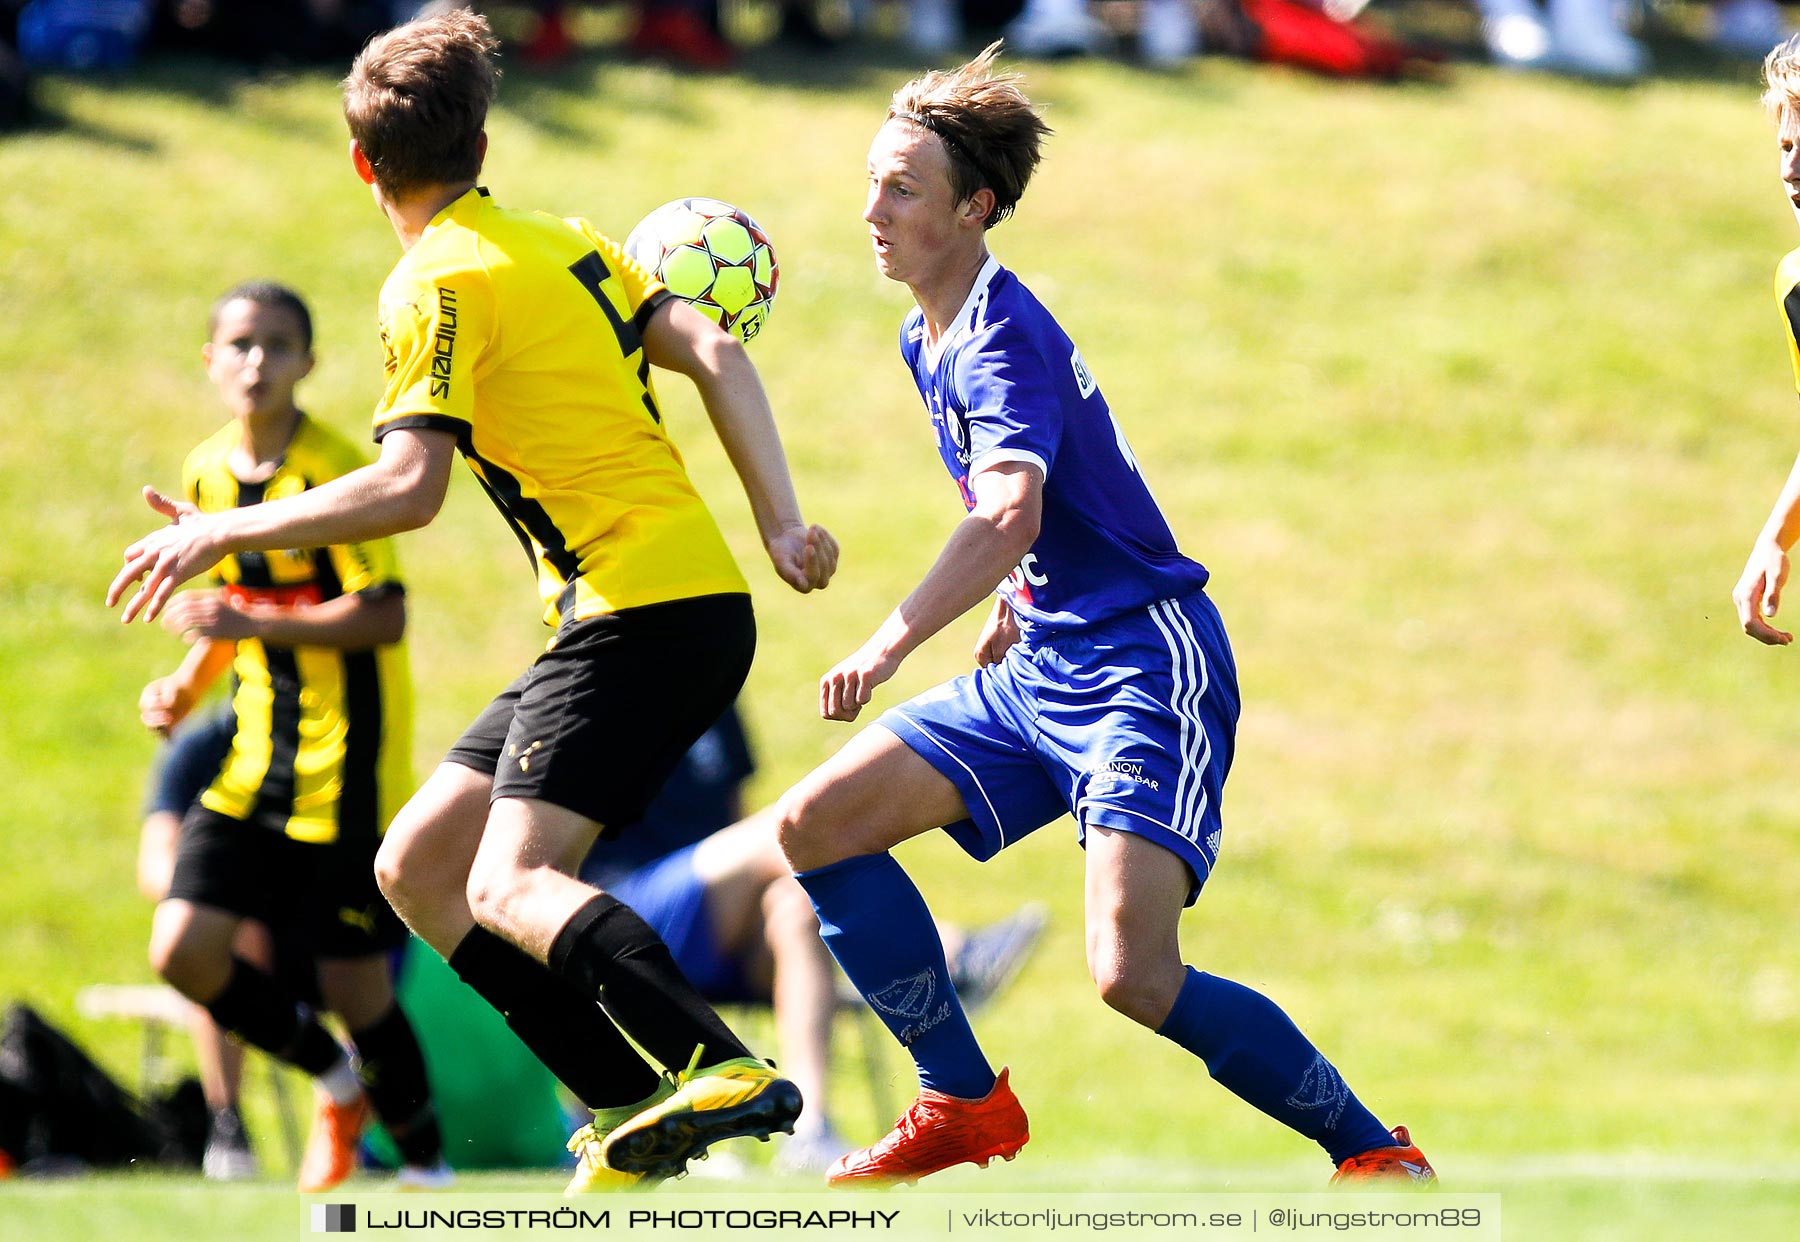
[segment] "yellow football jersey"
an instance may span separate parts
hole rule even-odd
[[[749,590],[662,423],[640,335],[666,292],[585,221],[501,208],[477,188],[441,211],[387,277],[379,304],[387,386],[373,418],[376,439],[397,428],[428,428],[453,433],[466,460],[531,557],[549,624],[672,600]]]
[[[1800,290],[1795,287],[1800,284],[1800,248],[1788,253],[1778,264],[1774,285],[1775,298],[1782,311],[1791,364],[1795,377],[1797,391],[1800,391]]]
[[[247,638],[236,643],[233,700],[237,728],[227,760],[200,802],[211,810],[313,843],[380,834],[411,790],[411,685],[404,643],[357,651],[320,647],[282,647]],[[300,608],[356,592],[402,590],[390,542],[229,555],[212,569],[214,582],[237,602],[265,602]],[[183,493],[203,511],[214,512],[294,495],[362,466],[365,460],[349,442],[303,415],[283,459],[271,477],[257,485],[238,481],[227,462],[243,432],[234,420],[190,452],[183,469]]]

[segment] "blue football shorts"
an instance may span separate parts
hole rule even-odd
[[[718,1004],[768,1000],[755,995],[739,961],[728,954],[721,945],[706,902],[705,886],[693,870],[697,843],[641,866],[600,886],[641,916],[667,944],[679,969],[706,1000]]]
[[[1184,861],[1193,877],[1186,903],[1192,905],[1216,861],[1221,835],[1220,799],[1232,756],[1240,703],[1233,657],[1217,609],[1202,591],[1073,631],[1048,634],[1016,643],[999,663],[952,680],[884,713],[878,721],[957,787],[970,817],[944,828],[971,856],[983,862],[1048,822],[1073,812],[1080,842],[1091,825],[1132,833],[1165,846]]]

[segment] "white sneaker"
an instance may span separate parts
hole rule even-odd
[[[1145,0],[1140,9],[1138,33],[1140,54],[1146,63],[1155,66],[1169,68],[1180,66],[1199,52],[1200,43],[1196,14],[1189,0]]]
[[[1776,0],[1719,0],[1712,8],[1712,43],[1722,51],[1760,59],[1789,36],[1790,32]]]
[[[906,42],[913,51],[929,55],[936,55],[948,51],[963,36],[959,11],[950,0],[911,0],[907,18]]]
[[[214,1112],[210,1118],[208,1136],[203,1152],[202,1171],[206,1179],[218,1181],[240,1181],[256,1178],[259,1170],[239,1113],[235,1108],[223,1108]]]
[[[1089,55],[1097,50],[1104,31],[1102,24],[1088,13],[1085,0],[1028,0],[1022,13],[1005,27],[1004,34],[1008,49],[1020,55],[1036,58]]]
[[[1551,0],[1551,23],[1555,67],[1575,74],[1611,80],[1628,80],[1642,75],[1648,67],[1648,55],[1643,46],[1619,29],[1610,0]]]

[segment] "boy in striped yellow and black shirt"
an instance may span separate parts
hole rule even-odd
[[[107,601],[142,579],[122,616],[155,616],[173,587],[229,552],[368,540],[427,524],[440,509],[455,454],[461,453],[526,551],[553,636],[543,654],[478,717],[390,827],[376,864],[382,888],[414,931],[432,945],[595,1115],[569,1144],[581,1156],[571,1190],[646,1183],[677,1175],[714,1141],[792,1128],[800,1092],[747,1050],[678,970],[667,948],[632,910],[570,874],[592,844],[630,830],[683,753],[738,694],[756,642],[749,592],[666,430],[650,377],[654,366],[691,379],[742,483],[766,551],[780,578],[802,593],[826,586],[836,569],[836,541],[802,519],[767,398],[742,344],[645,275],[589,223],[501,207],[477,183],[487,150],[485,120],[497,86],[492,31],[481,16],[457,9],[396,28],[365,46],[344,85],[353,164],[406,251],[384,284],[379,304],[387,383],[373,419],[382,454],[373,465],[296,496],[212,515],[147,492],[152,508],[176,520],[130,547]]]
[[[413,1030],[395,1000],[386,954],[404,942],[407,932],[374,883],[373,862],[383,831],[410,788],[411,709],[403,590],[388,540],[227,554],[211,568],[212,587],[177,595],[164,614],[164,625],[193,645],[180,670],[147,686],[140,704],[147,723],[172,727],[229,666],[235,731],[220,770],[182,821],[168,891],[156,910],[150,957],[160,973],[228,1030],[315,1076],[319,1106],[300,1173],[302,1191],[326,1190],[351,1172],[359,1133],[371,1109],[389,1128],[404,1159],[403,1184],[442,1182],[441,1144],[422,1057]],[[279,285],[256,281],[233,288],[213,306],[206,368],[234,418],[189,454],[182,475],[186,500],[204,513],[233,511],[301,493],[361,467],[358,451],[295,406],[295,387],[313,366],[311,318],[299,296]],[[244,919],[260,920],[316,959],[319,995],[351,1034],[356,1063],[301,1003],[303,991],[232,955],[233,940]]]
[[[1794,636],[1773,623],[1790,570],[1789,551],[1800,538],[1800,460],[1796,460],[1780,493],[1753,545],[1732,596],[1743,632],[1765,645],[1789,645]],[[1762,70],[1766,88],[1761,100],[1775,121],[1779,156],[1778,171],[1795,216],[1800,221],[1800,38],[1799,34],[1787,39],[1767,53]],[[1797,387],[1800,383],[1800,251],[1789,252],[1777,265],[1773,294],[1783,318],[1790,361]]]

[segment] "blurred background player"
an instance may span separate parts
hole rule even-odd
[[[838,973],[819,934],[818,920],[780,850],[772,810],[742,817],[742,786],[755,767],[740,711],[734,704],[687,752],[632,834],[592,849],[579,875],[632,908],[664,939],[681,971],[713,1004],[772,1005],[781,1070],[800,1088],[808,1106],[774,1157],[778,1170],[820,1173],[851,1147],[832,1122],[829,1089],[832,1020],[839,1006]],[[940,923],[952,980],[970,1010],[998,993],[1020,968],[1039,938],[1046,918],[1042,906],[1031,905],[973,932]]]
[[[158,903],[168,892],[181,822],[206,787],[211,784],[230,749],[236,723],[229,710],[211,712],[170,727],[188,711],[174,706],[182,679],[178,672],[150,683],[139,701],[144,724],[166,737],[147,780],[137,868],[139,892]],[[194,1046],[198,1073],[210,1115],[201,1168],[205,1177],[214,1180],[242,1180],[256,1176],[257,1164],[239,1105],[244,1048],[221,1031],[203,1006],[190,1003],[188,1027]],[[273,970],[273,953],[266,927],[253,920],[244,920],[233,943],[234,955],[264,970]]]
[[[1743,632],[1767,645],[1787,645],[1793,641],[1792,633],[1772,625],[1790,569],[1789,552],[1800,535],[1800,461],[1798,457],[1753,547],[1732,595]],[[1775,121],[1779,153],[1778,172],[1796,218],[1800,222],[1800,36],[1788,38],[1769,52],[1762,67],[1766,87],[1762,100]],[[1774,284],[1775,298],[1783,318],[1796,385],[1800,389],[1800,250],[1790,251],[1778,264]]]
[[[654,932],[623,904],[572,876],[594,839],[631,827],[681,755],[738,693],[756,644],[748,587],[666,433],[649,375],[655,365],[690,377],[744,487],[768,557],[781,578],[801,593],[826,586],[836,570],[837,547],[828,532],[803,522],[766,394],[740,342],[644,276],[590,223],[500,207],[477,182],[489,145],[484,122],[497,90],[496,39],[484,17],[456,9],[393,29],[364,47],[343,86],[352,165],[403,247],[379,302],[387,386],[374,414],[379,460],[332,482],[249,509],[207,512],[145,490],[148,504],[175,521],[132,545],[106,596],[110,606],[141,579],[121,618],[155,617],[174,588],[225,553],[368,540],[428,524],[441,508],[455,456],[461,452],[531,556],[545,621],[556,629],[543,654],[484,710],[390,827],[376,864],[382,888],[411,924],[595,1113],[570,1144],[581,1156],[571,1191],[665,1179],[720,1139],[790,1129],[802,1106],[797,1087],[752,1055],[685,979]],[[637,1047],[670,1072],[660,1077]]]
[[[404,1155],[403,1185],[437,1185],[447,1179],[422,1056],[410,1024],[394,998],[386,953],[404,942],[405,930],[375,887],[372,860],[394,804],[409,790],[410,688],[404,648],[405,604],[391,549],[382,542],[224,555],[211,567],[217,589],[183,592],[163,613],[164,626],[194,646],[168,693],[168,726],[230,665],[234,674],[232,740],[221,766],[182,822],[167,890],[156,910],[149,955],[159,974],[236,1036],[313,1076],[318,1107],[298,1178],[302,1191],[325,1190],[348,1176],[371,1107]],[[294,389],[314,365],[311,317],[299,296],[279,285],[257,281],[231,289],[214,304],[202,355],[233,421],[192,451],[183,467],[183,492],[200,512],[223,512],[302,492],[359,466],[357,451],[297,408]],[[354,1047],[354,1058],[319,1022],[294,986],[235,954],[234,941],[248,918],[276,930],[297,929],[315,956],[322,1003],[342,1020]]]
[[[865,213],[879,271],[909,287],[917,303],[901,330],[901,352],[930,413],[939,452],[969,512],[917,587],[864,644],[820,679],[820,714],[852,721],[917,646],[990,595],[997,596],[974,650],[977,670],[891,709],[780,800],[781,841],[844,973],[916,1061],[921,1093],[887,1137],[831,1166],[831,1183],[911,1181],[955,1164],[1013,1157],[1029,1139],[1029,1124],[1004,1071],[994,1074],[959,1003],[928,908],[890,848],[940,826],[979,861],[1070,812],[1085,850],[1088,970],[1106,1004],[1200,1058],[1215,1081],[1325,1149],[1342,1179],[1434,1177],[1404,1128],[1387,1131],[1279,1007],[1259,992],[1183,964],[1177,923],[1212,871],[1222,832],[1219,806],[1240,710],[1233,658],[1201,565],[1183,556],[1082,356],[1045,308],[987,251],[986,230],[1011,214],[1038,162],[1046,127],[1012,75],[995,72],[996,43],[967,65],[912,81],[895,93],[870,151]]]

